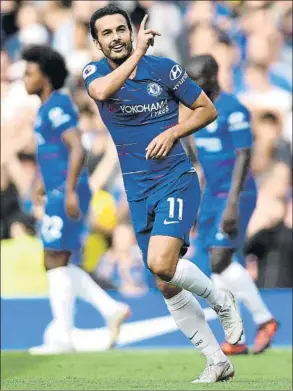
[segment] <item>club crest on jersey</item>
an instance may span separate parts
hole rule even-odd
[[[149,95],[157,97],[156,96],[162,95],[161,94],[163,90],[162,87],[158,84],[154,82],[150,82],[147,87],[147,91]]]
[[[83,77],[84,81],[86,79],[96,71],[97,69],[96,65],[90,64],[91,65],[87,65],[85,69],[83,71]]]
[[[178,79],[181,75],[183,71],[182,67],[180,65],[176,64],[171,68],[169,76],[172,81],[174,81]]]

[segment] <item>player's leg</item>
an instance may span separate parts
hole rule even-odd
[[[53,319],[53,321],[50,325],[50,336],[43,345],[32,348],[28,351],[32,354],[58,354],[73,351],[73,345],[71,336],[71,332],[73,327],[73,313],[75,296],[74,294],[68,263],[70,256],[70,251],[58,251],[44,248],[44,261],[48,279],[49,298]]]
[[[131,315],[130,307],[123,303],[116,301],[93,280],[89,274],[79,267],[80,261],[79,250],[74,256],[69,266],[74,292],[79,297],[83,300],[89,303],[100,312],[109,328],[110,332],[110,337],[108,347],[109,349],[114,347],[120,332],[121,324]]]
[[[211,250],[211,256],[212,270],[217,276],[217,280],[219,280],[233,292],[237,298],[242,301],[251,312],[254,319],[259,329],[255,344],[254,351],[258,353],[268,347],[277,329],[277,323],[263,301],[255,284],[245,267],[240,263],[233,261],[233,256],[241,247],[245,238],[246,230],[249,221],[255,207],[256,200],[254,196],[247,196],[243,195],[240,202],[240,221],[239,234],[236,240],[230,241],[219,232],[215,236],[214,246]],[[230,349],[232,353],[235,351]]]
[[[108,348],[113,348],[116,342],[120,332],[120,328],[122,324],[130,315],[130,309],[128,305],[116,301],[107,293],[93,280],[89,274],[85,272],[82,268],[78,267],[81,262],[82,235],[85,228],[85,218],[87,215],[91,197],[91,192],[87,183],[81,183],[78,188],[80,202],[80,206],[83,217],[83,219],[71,225],[71,231],[70,240],[67,241],[66,245],[71,248],[75,247],[71,259],[71,263],[69,266],[74,292],[77,296],[93,305],[100,313],[103,317],[110,330],[110,335]]]
[[[243,331],[242,325],[242,321],[236,309],[233,297],[229,292],[220,290],[198,267],[187,259],[179,258],[182,254],[184,255],[189,244],[189,232],[196,218],[197,210],[200,200],[199,184],[196,175],[192,174],[187,174],[176,183],[176,189],[173,193],[161,198],[159,202],[156,199],[155,215],[155,219],[149,244],[148,251],[148,267],[157,277],[166,282],[181,288],[206,299],[210,305],[218,314],[223,326],[227,340],[232,343],[237,343],[240,338]]]
[[[207,356],[209,363],[214,360],[218,364],[214,364],[216,369],[210,372],[211,376],[205,377],[206,371],[201,378],[201,381],[216,381],[221,380],[223,369],[227,367],[227,376],[232,376],[235,370],[230,363],[222,352],[206,322],[203,312],[199,304],[191,293],[178,287],[170,285],[157,277],[156,282],[164,297],[168,308],[176,323],[180,329],[191,341],[195,345]],[[147,265],[148,251],[149,247],[150,237],[155,219],[154,208],[151,202],[145,201],[133,202],[130,203],[130,208],[137,241],[141,250],[145,264]],[[179,252],[182,246],[182,240],[176,239],[178,245],[176,258],[178,259]],[[193,222],[193,220],[190,224],[190,228]]]
[[[210,277],[217,287],[223,290],[227,288],[218,274],[212,274],[210,255],[209,250],[210,242],[213,237],[216,218],[219,208],[219,203],[214,201],[214,197],[210,197],[206,192],[203,197],[199,214],[197,224],[197,236],[195,246],[195,250],[194,263],[209,277]],[[243,354],[248,352],[248,347],[244,344],[245,340],[244,332],[241,339],[237,345],[232,345],[228,343],[222,344],[221,348],[225,354],[231,354],[231,351],[238,354],[241,353]]]
[[[205,370],[196,382],[215,382],[233,377],[234,373],[234,368],[221,349],[214,335],[207,322],[202,308],[192,293],[167,283],[156,277],[157,285],[163,296],[168,309],[178,327],[191,342],[205,357],[207,361],[207,369],[209,366],[209,371]]]
[[[71,337],[71,332],[73,325],[73,313],[75,296],[72,284],[72,281],[68,264],[72,249],[67,243],[72,234],[72,239],[75,240],[74,231],[71,226],[72,222],[67,217],[64,210],[64,197],[62,193],[55,194],[51,193],[47,198],[45,213],[42,223],[41,230],[41,236],[44,248],[44,265],[47,273],[48,281],[50,306],[52,310],[53,321],[49,328],[51,333],[44,333],[50,336],[42,346],[30,349],[30,353],[35,354],[41,354],[60,353],[72,350],[73,348]]]

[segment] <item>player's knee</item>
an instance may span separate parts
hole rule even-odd
[[[171,257],[170,255],[158,254],[156,255],[149,256],[148,261],[148,267],[151,271],[154,274],[164,281],[169,281],[173,278],[176,268],[176,260]]]
[[[166,299],[170,299],[180,293],[181,289],[181,288],[176,287],[178,286],[171,285],[164,281],[159,278],[156,278],[156,283],[158,288],[164,297]]]
[[[58,252],[50,250],[46,250],[45,252],[45,256],[44,263],[46,271],[51,270],[60,267],[66,266],[68,263],[70,255],[70,253],[66,252]]]
[[[221,273],[231,264],[234,251],[234,249],[228,248],[213,248],[211,251],[211,263],[212,273],[219,274]]]

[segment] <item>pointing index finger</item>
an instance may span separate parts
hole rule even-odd
[[[144,30],[145,30],[145,28],[146,22],[148,18],[148,14],[146,14],[143,19],[141,23],[141,24],[140,28]]]

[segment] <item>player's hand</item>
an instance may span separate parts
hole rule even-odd
[[[238,221],[239,213],[238,206],[239,205],[235,204],[230,203],[232,204],[228,204],[224,212],[222,220],[222,229],[224,233],[228,235],[231,239],[233,239],[237,236],[238,232]]]
[[[79,200],[78,196],[76,192],[70,192],[66,194],[65,203],[65,209],[67,214],[69,218],[76,219],[80,219],[81,217],[81,213],[79,205]]]
[[[165,158],[173,146],[176,140],[173,133],[168,130],[166,130],[153,139],[146,149],[146,159],[160,159]]]
[[[145,29],[145,27],[148,17],[147,13],[143,19],[141,23],[140,28],[138,33],[136,50],[141,56],[145,55],[149,47],[149,46],[153,46],[155,36],[160,36],[162,35],[158,32],[152,29]]]

